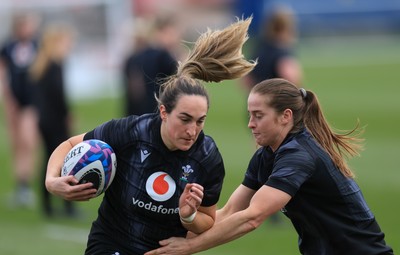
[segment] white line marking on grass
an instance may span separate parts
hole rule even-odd
[[[87,242],[88,234],[88,230],[84,229],[76,228],[53,224],[46,224],[44,228],[45,236],[51,239],[63,241],[67,241],[79,243],[85,243]]]

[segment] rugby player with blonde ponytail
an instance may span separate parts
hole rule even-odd
[[[177,74],[170,77],[160,86],[160,95],[158,99],[160,105],[165,105],[168,112],[174,108],[176,101],[182,94],[195,95],[200,95],[206,97],[209,105],[209,97],[205,88],[201,81],[208,82],[219,82],[225,80],[240,78],[249,73],[256,65],[256,61],[249,61],[245,59],[242,53],[242,47],[248,38],[248,29],[252,19],[251,17],[244,20],[239,20],[222,30],[212,30],[208,29],[205,33],[201,35],[195,43],[193,48],[185,61],[179,62]]]
[[[203,132],[209,105],[209,97],[203,82],[219,82],[224,80],[240,78],[250,72],[256,63],[246,60],[242,53],[242,47],[248,38],[247,31],[252,18],[240,20],[222,30],[207,30],[196,42],[187,59],[179,64],[176,74],[170,77],[161,85],[158,98],[159,112],[138,116],[132,115],[125,118],[108,121],[88,132],[71,138],[61,144],[52,154],[48,163],[46,187],[50,192],[68,200],[88,200],[95,197],[96,190],[91,183],[79,184],[74,176],[59,177],[65,156],[72,147],[85,140],[96,139],[106,142],[113,148],[117,158],[117,169],[113,182],[106,191],[99,209],[99,215],[92,225],[85,254],[127,254],[134,255],[143,254],[158,247],[161,240],[171,236],[185,237],[189,231],[198,234],[212,228],[216,217],[216,206],[221,192],[225,171],[223,160],[214,140]]]

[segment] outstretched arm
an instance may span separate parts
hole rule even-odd
[[[146,253],[145,255],[165,254],[182,255],[191,254],[209,249],[236,239],[257,228],[266,218],[279,210],[287,204],[291,198],[287,193],[268,186],[264,186],[259,190],[257,191],[251,200],[249,206],[245,210],[239,211],[229,216],[225,219],[217,223],[209,230],[200,235],[190,239],[178,238],[170,238],[159,243],[164,247]],[[234,201],[230,201],[230,203],[234,203]]]
[[[226,204],[222,208],[217,211],[217,214],[216,221],[219,222],[225,219],[232,214],[245,209],[249,206],[250,202],[256,191],[249,188],[243,185],[239,185],[237,189],[232,193],[229,199]]]
[[[93,189],[91,183],[82,184],[78,184],[78,180],[73,176],[68,176],[60,177],[61,171],[64,161],[64,159],[68,152],[78,143],[83,141],[84,133],[70,138],[59,145],[54,151],[48,161],[46,177],[45,184],[48,191],[53,194],[61,197],[66,200],[83,201],[88,200],[94,197],[97,189]]]

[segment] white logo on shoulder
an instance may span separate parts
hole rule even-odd
[[[146,160],[149,155],[150,157],[151,152],[149,152],[149,151],[145,149],[146,150],[141,150],[141,163],[142,163]]]

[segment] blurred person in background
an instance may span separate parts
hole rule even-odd
[[[254,49],[251,50],[251,58],[259,60],[257,65],[250,74],[243,78],[243,85],[248,93],[254,85],[266,79],[277,78],[283,78],[299,86],[301,86],[303,78],[303,72],[300,64],[296,58],[294,52],[294,46],[297,40],[296,21],[293,11],[288,6],[275,6],[271,11],[266,12],[259,36],[256,40]]]
[[[162,80],[176,72],[177,60],[181,57],[179,49],[180,45],[181,34],[177,19],[174,15],[168,13],[163,15],[158,15],[153,22],[144,18],[136,20],[135,37],[135,44],[133,52],[127,58],[123,65],[123,77],[125,97],[125,115],[138,115],[155,112],[157,109],[157,102],[155,96],[158,96],[159,85]]]
[[[2,45],[0,55],[0,80],[4,102],[6,122],[11,145],[13,173],[16,180],[16,192],[12,199],[13,206],[22,207],[33,207],[35,204],[35,197],[32,188],[32,181],[35,176],[36,153],[38,144],[36,124],[37,120],[32,101],[32,87],[29,83],[28,72],[29,67],[36,57],[37,49],[37,33],[40,22],[40,18],[36,13],[28,12],[16,14],[13,18],[12,30],[14,34]]]
[[[38,116],[38,126],[45,148],[45,155],[44,163],[42,167],[42,179],[44,184],[48,159],[58,145],[70,137],[71,131],[71,115],[70,110],[65,92],[64,67],[64,61],[70,51],[74,39],[72,31],[69,26],[59,24],[46,27],[43,33],[36,58],[30,69],[30,76],[34,90],[34,104],[37,110]],[[46,217],[53,217],[55,213],[51,200],[51,195],[47,190],[44,185],[40,185],[42,197],[42,208]],[[64,211],[66,216],[71,217],[77,216],[75,207],[72,202],[64,200]]]
[[[385,236],[354,178],[354,174],[348,164],[346,158],[359,155],[363,140],[360,136],[363,130],[359,125],[349,131],[342,133],[335,133],[327,122],[315,92],[298,87],[282,78],[264,80],[253,87],[248,97],[248,110],[250,117],[248,124],[257,143],[261,146],[254,154],[250,161],[242,182],[232,194],[223,208],[217,211],[216,222],[211,229],[191,238],[169,238],[159,243],[165,246],[144,255],[183,255],[196,253],[234,240],[256,229],[269,217],[279,211],[283,212],[291,221],[298,235],[298,245],[300,254],[315,255],[394,255],[393,250],[385,243]]]

